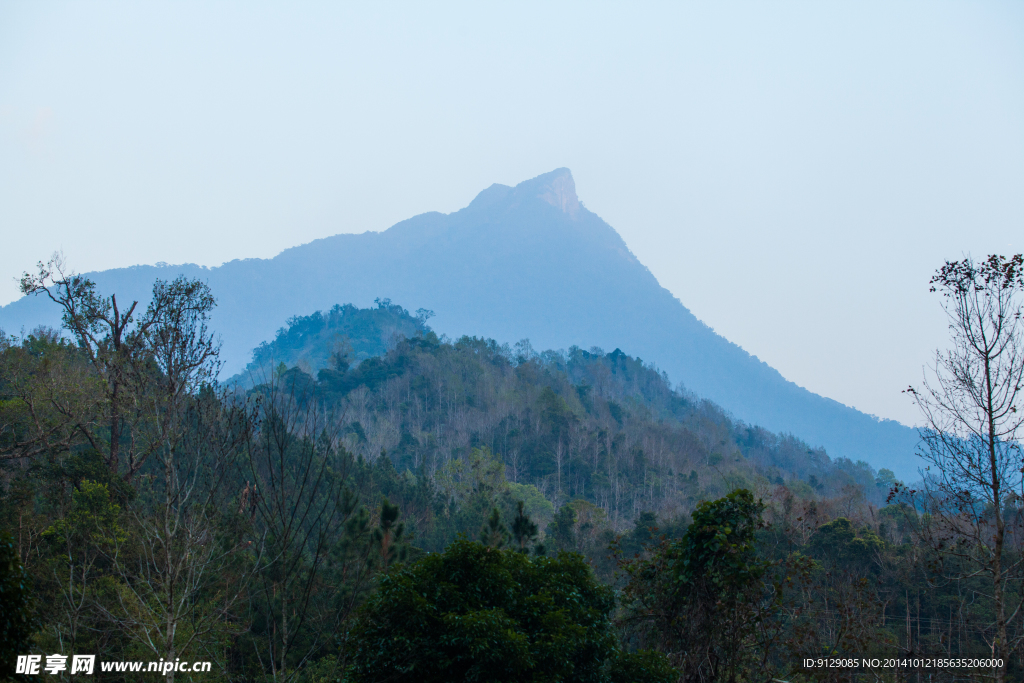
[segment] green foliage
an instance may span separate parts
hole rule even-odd
[[[523,502],[525,514],[534,519],[549,520],[553,517],[555,510],[551,502],[534,486],[529,484],[515,483],[509,482],[508,491],[512,499]]]
[[[598,583],[581,556],[563,553],[554,558],[530,558],[524,554],[461,540],[452,544],[444,553],[429,555],[383,578],[377,591],[360,612],[349,641],[352,665],[349,674],[351,681],[415,681],[424,683],[456,680],[507,681],[588,681],[627,680],[610,677],[613,671],[618,674],[655,673],[655,680],[667,680],[663,660],[650,653],[616,662],[621,656],[609,617],[615,601],[611,589]]]
[[[282,375],[273,384],[257,387],[254,393],[260,397],[260,429],[253,431],[245,447],[247,484],[238,508],[251,510],[247,531],[253,540],[253,558],[260,570],[247,592],[249,628],[239,639],[238,669],[252,679],[266,675],[284,682],[298,675],[308,662],[338,653],[348,617],[372,588],[374,576],[402,558],[408,553],[404,523],[399,521],[400,509],[381,494],[365,497],[382,501],[379,511],[368,509],[354,489],[364,477],[375,474],[365,463],[359,464],[338,442],[340,422],[322,408],[313,392],[313,383]],[[390,485],[395,474],[392,468],[380,471],[380,478]]]
[[[27,574],[22,564],[13,539],[6,531],[0,531],[0,678],[12,676],[17,655],[27,653],[29,649],[29,639],[34,627],[32,615],[31,585]]]
[[[0,334],[0,425],[0,457],[47,457],[50,467],[62,465],[56,459],[83,441],[79,421],[87,425],[101,413],[104,404],[102,378],[91,372],[84,353],[54,330],[40,329],[27,336],[19,344],[16,338],[7,338]]]
[[[84,480],[72,492],[70,509],[40,534],[48,557],[46,589],[54,590],[56,599],[46,607],[47,632],[41,643],[44,647],[52,642],[69,648],[96,647],[95,631],[98,625],[92,617],[95,605],[106,595],[117,594],[123,584],[114,575],[109,558],[128,542],[130,537],[124,527],[121,507],[113,501],[107,484]]]
[[[865,567],[874,559],[876,553],[880,552],[883,545],[881,540],[875,532],[869,528],[856,529],[851,521],[843,516],[818,528],[810,540],[809,547],[816,556],[829,558],[829,560],[844,564]]]
[[[684,600],[701,599],[700,591],[709,590],[726,596],[726,601],[739,600],[746,589],[754,585],[763,577],[768,565],[757,559],[754,544],[756,531],[764,526],[760,516],[765,506],[759,501],[755,502],[752,492],[739,489],[716,501],[703,503],[693,512],[693,521],[684,538],[673,548],[673,552],[681,561],[674,568],[675,580],[685,591],[694,591],[684,596]]]
[[[636,557],[658,545],[662,538],[670,540],[683,537],[690,523],[689,515],[683,515],[664,521],[660,521],[655,513],[647,511],[640,514],[635,521],[633,529],[616,540],[615,549],[618,555],[626,557]]]
[[[672,666],[668,658],[661,653],[654,650],[641,650],[634,653],[622,652],[616,657],[612,659],[609,669],[609,677],[611,681],[618,683],[675,683],[679,678],[679,671]]]
[[[496,503],[509,520],[516,500],[524,500],[529,515],[545,528],[555,513],[550,501],[585,500],[605,510],[608,526],[619,529],[632,523],[637,509],[690,511],[698,502],[723,495],[736,486],[750,487],[814,477],[819,487],[808,490],[811,497],[832,496],[846,487],[866,487],[879,504],[885,496],[875,485],[875,474],[866,464],[830,460],[821,449],[811,449],[798,440],[733,422],[718,408],[672,389],[663,374],[618,350],[607,354],[599,349],[536,353],[524,342],[514,349],[491,340],[466,337],[451,341],[418,331],[405,339],[392,340],[386,353],[346,367],[336,364],[313,373],[314,365],[299,362],[287,371],[312,386],[326,404],[353,417],[345,427],[345,447],[373,463],[383,447],[399,472],[426,473],[445,498],[444,519],[453,519],[461,508],[470,511],[455,522],[456,530],[474,537]],[[478,488],[469,469],[482,458],[510,482],[492,484],[491,500],[469,500]],[[330,344],[302,325],[295,327],[294,343],[318,348],[326,360]],[[390,308],[358,312],[382,331]],[[452,539],[417,526],[418,539]],[[430,540],[432,551],[444,547],[441,541]],[[501,487],[507,487],[511,495],[503,501]],[[517,489],[531,485],[532,495]]]
[[[682,671],[684,680],[733,680],[744,671],[752,671],[764,666],[764,649],[757,647],[762,625],[774,609],[764,578],[770,564],[758,556],[755,544],[756,532],[764,526],[761,516],[765,506],[747,490],[736,490],[721,499],[700,504],[693,514],[693,520],[682,540],[663,542],[650,558],[637,558],[623,564],[630,580],[625,589],[627,619],[639,640],[678,654],[676,663]]]
[[[68,545],[78,545],[85,546],[91,543],[100,543],[106,546],[111,546],[116,542],[125,540],[125,535],[119,524],[120,506],[112,501],[108,485],[85,480],[72,493],[72,503],[70,512],[66,517],[58,519],[41,535],[59,546]]]
[[[919,527],[919,517],[917,511],[905,502],[886,506],[878,511],[879,525],[879,535],[884,539],[900,544],[910,541]]]

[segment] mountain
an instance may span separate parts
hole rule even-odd
[[[382,297],[408,308],[436,311],[431,327],[450,336],[479,335],[506,342],[529,338],[535,348],[614,347],[654,363],[693,393],[713,400],[741,420],[777,432],[791,433],[835,455],[891,469],[904,479],[916,478],[916,431],[897,422],[878,419],[804,389],[703,324],[640,263],[614,229],[580,203],[570,170],[558,169],[512,187],[496,184],[483,191],[466,208],[450,214],[426,213],[401,222],[385,231],[338,235],[291,248],[273,258],[237,260],[212,269],[195,266],[140,266],[88,274],[102,291],[143,299],[153,280],[182,274],[207,280],[219,300],[214,323],[223,335],[223,356],[231,373],[250,362],[253,348],[272,337],[287,319],[348,302],[363,307]],[[56,311],[41,298],[19,300],[0,309],[0,327],[11,333],[60,322]]]

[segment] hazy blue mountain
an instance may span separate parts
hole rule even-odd
[[[333,236],[286,250],[273,259],[236,260],[211,269],[194,266],[141,266],[89,274],[102,291],[143,298],[155,277],[169,278],[181,273],[206,279],[220,302],[213,322],[220,331],[229,375],[251,362],[253,349],[273,336],[288,318],[350,302],[364,308],[383,296],[410,310],[425,308],[437,312],[430,327],[451,336],[467,334],[511,342],[528,337],[535,348],[614,347],[655,364],[696,394],[712,399],[742,420],[779,432],[790,432],[812,444],[824,446],[831,455],[865,460],[874,467],[888,467],[905,479],[915,476],[917,432],[896,422],[880,420],[803,389],[702,323],[639,262],[613,228],[579,202],[570,170],[559,169],[512,187],[496,184],[480,193],[469,206],[452,214],[426,213],[399,223],[384,232]],[[42,323],[57,326],[58,314],[42,299],[20,300],[0,309],[0,327],[15,334]]]

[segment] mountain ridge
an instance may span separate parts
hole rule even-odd
[[[528,337],[537,348],[614,347],[656,364],[693,393],[711,399],[745,422],[795,435],[832,454],[895,470],[904,480],[914,477],[917,432],[896,422],[873,417],[789,382],[775,369],[702,323],[634,256],[618,232],[579,202],[569,169],[557,169],[512,187],[495,183],[478,194],[466,207],[451,213],[427,212],[399,222],[385,231],[335,235],[284,250],[274,258],[237,260],[209,269],[196,266],[144,266],[90,274],[101,290],[123,292],[142,300],[155,277],[169,278],[180,273],[208,281],[219,301],[213,324],[224,333],[224,356],[229,373],[244,368],[256,345],[271,338],[286,319],[346,303],[367,307],[375,298],[388,298],[412,310],[426,308],[437,312],[431,326],[452,336],[478,335],[509,342]],[[22,299],[0,309],[0,327],[10,330],[42,323],[56,325],[58,315],[44,312],[40,301]]]

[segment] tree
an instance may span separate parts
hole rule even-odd
[[[93,432],[102,413],[103,391],[99,379],[77,349],[56,330],[38,329],[19,342],[0,336],[0,460],[29,460],[43,456],[51,462],[68,453]]]
[[[378,590],[360,611],[348,643],[352,664],[347,676],[354,682],[387,681],[445,682],[454,680],[521,681],[674,681],[677,676],[662,656],[651,653],[624,654],[612,630],[609,615],[615,603],[612,589],[597,582],[582,556],[562,552],[557,558],[531,557],[514,549],[503,550],[460,539],[441,553],[427,555],[382,577]]]
[[[537,524],[531,520],[524,510],[525,503],[521,500],[517,502],[517,513],[513,521],[511,528],[511,533],[516,544],[521,552],[527,552],[527,544],[532,542],[537,538],[539,531]]]
[[[761,515],[764,505],[747,490],[739,489],[718,500],[700,504],[693,514],[693,521],[682,539],[664,542],[653,551],[650,558],[638,558],[623,562],[629,580],[624,592],[626,614],[623,623],[641,644],[654,646],[667,655],[682,671],[682,681],[689,682],[752,680],[746,675],[757,673],[764,681],[772,678],[766,667],[769,649],[758,644],[759,629],[776,607],[765,579],[770,563],[758,556],[755,546],[755,533],[764,526]]]
[[[408,554],[408,545],[404,539],[405,524],[397,521],[400,515],[400,506],[390,504],[387,498],[383,498],[381,505],[379,526],[373,531],[372,538],[379,551],[381,568],[387,570],[393,563],[404,561]]]
[[[244,405],[235,405],[209,388],[192,397],[176,419],[184,423],[167,429],[167,438],[156,451],[161,466],[153,477],[141,477],[138,502],[129,509],[128,541],[117,546],[110,557],[120,581],[116,594],[116,606],[102,607],[110,619],[148,651],[168,661],[199,651],[213,660],[229,635],[242,631],[233,608],[242,601],[253,569],[244,535],[227,520],[234,491],[225,486],[233,474],[252,421]],[[167,673],[168,683],[173,683],[174,671]]]
[[[131,405],[130,386],[138,374],[144,353],[147,329],[155,321],[143,320],[137,324],[134,315],[139,302],[133,302],[124,310],[118,305],[116,294],[107,298],[100,295],[92,281],[67,269],[64,257],[57,252],[46,264],[39,262],[37,274],[24,273],[20,283],[21,292],[26,295],[45,294],[63,309],[63,324],[72,334],[89,361],[105,380],[106,386],[107,431],[105,449],[101,443],[102,435],[93,429],[87,433],[96,450],[105,450],[108,467],[116,473],[120,461],[122,440],[126,429],[124,418]]]
[[[207,324],[216,302],[207,284],[181,277],[169,282],[156,280],[145,312],[138,313],[139,301],[121,308],[115,294],[103,297],[90,280],[67,270],[63,258],[57,254],[34,275],[25,274],[20,283],[24,294],[45,294],[63,309],[63,325],[72,335],[101,398],[99,411],[75,396],[69,382],[55,383],[42,398],[87,440],[93,452],[102,454],[109,475],[134,485],[125,536],[108,534],[114,542],[105,554],[118,580],[110,600],[92,605],[144,648],[170,661],[197,645],[207,648],[215,634],[230,631],[231,609],[244,592],[244,575],[231,575],[243,545],[239,536],[221,533],[222,490],[253,421],[244,406],[231,400],[215,386],[220,369],[219,346]],[[88,573],[68,573],[60,592],[76,614],[82,611]],[[28,391],[21,391],[18,399],[31,413],[38,402]],[[92,564],[81,559],[76,565],[86,571]],[[36,427],[36,434],[61,433]],[[72,448],[67,438],[56,450]]]
[[[576,511],[569,504],[561,506],[546,529],[546,537],[550,538],[553,545],[560,550],[571,550],[576,548]]]
[[[495,507],[487,521],[481,528],[479,541],[485,545],[499,549],[505,546],[509,538],[509,532],[501,519],[501,514],[499,509]]]
[[[98,371],[109,379],[111,412],[109,466],[112,473],[119,472],[119,450],[114,444],[130,432],[120,469],[129,481],[149,462],[146,475],[133,483],[139,499],[129,510],[128,542],[121,538],[108,556],[120,580],[113,605],[99,605],[110,620],[155,655],[171,661],[198,646],[205,648],[231,629],[231,609],[243,596],[246,572],[232,573],[244,546],[238,533],[221,534],[224,484],[232,473],[254,419],[245,405],[217,389],[219,346],[207,324],[215,302],[207,284],[182,278],[154,283],[152,299],[137,326],[131,327],[134,302],[125,314],[119,314],[113,295],[108,306],[93,294],[90,282],[80,285],[87,293],[75,298],[74,278],[63,278],[65,324],[76,333]],[[99,319],[108,321],[107,335],[99,339],[90,336]],[[78,303],[93,313],[75,315]]]
[[[72,414],[67,417],[98,452],[104,452],[108,468],[130,481],[144,466],[149,456],[174,437],[165,431],[176,419],[176,409],[195,386],[210,382],[219,373],[219,348],[206,324],[215,302],[207,284],[181,276],[170,282],[156,280],[147,310],[136,318],[139,301],[134,301],[122,310],[115,295],[101,296],[92,281],[69,270],[62,255],[57,253],[46,263],[39,262],[37,274],[24,273],[19,285],[25,295],[44,294],[63,309],[62,325],[71,333],[89,364],[102,380],[106,418],[102,428],[86,415]],[[151,429],[154,417],[158,421],[156,433]]]
[[[0,677],[7,677],[12,675],[17,655],[26,653],[29,643],[29,637],[33,630],[31,603],[31,589],[27,575],[23,567],[11,536],[5,531],[0,531]]]
[[[1020,543],[1021,516],[1006,509],[1024,494],[1024,456],[1020,443],[1024,413],[1021,397],[1024,386],[1024,257],[1019,254],[1008,259],[994,254],[979,264],[969,258],[946,263],[931,279],[931,291],[941,293],[951,335],[951,349],[937,352],[935,362],[921,389],[908,388],[924,418],[922,456],[926,463],[924,500],[931,522],[923,527],[926,539],[952,562],[948,568],[967,567],[954,572],[959,579],[980,573],[989,577],[994,616],[989,640],[993,657],[1008,661],[1024,641],[1024,604],[1018,586],[1021,579],[1021,556],[1007,545]],[[1000,683],[1006,678],[1004,668],[993,672]]]

